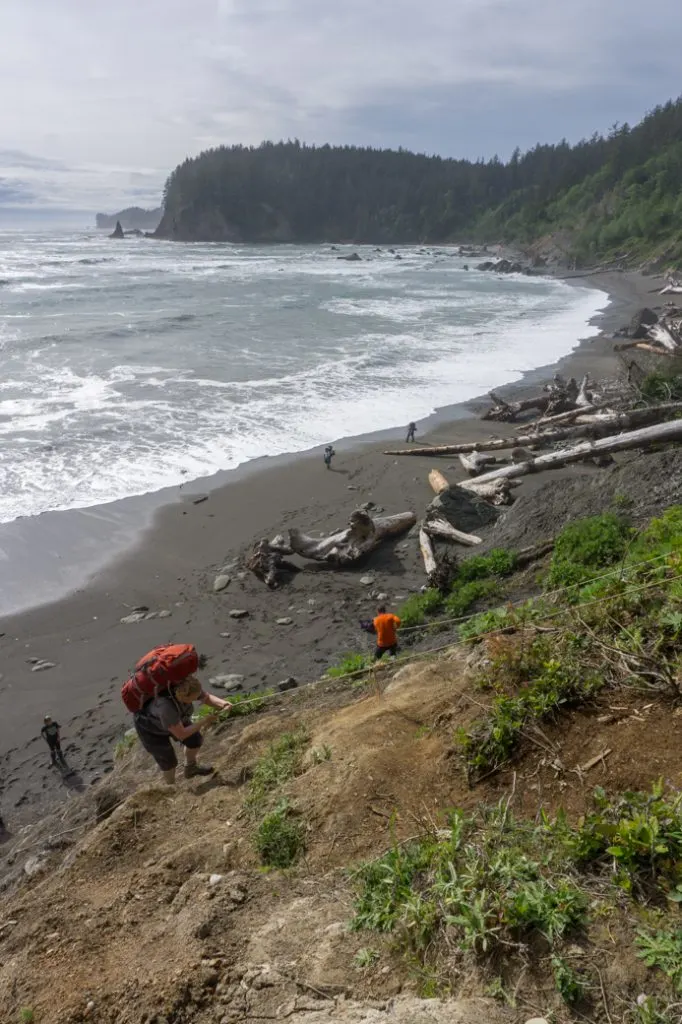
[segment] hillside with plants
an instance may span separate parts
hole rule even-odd
[[[674,262],[682,259],[682,198],[678,187],[682,176],[682,99],[654,109],[638,126],[615,126],[607,136],[597,134],[576,144],[539,145],[523,155],[517,150],[506,163],[496,158],[474,162],[406,152],[346,146],[308,146],[297,141],[214,148],[184,162],[169,175],[164,192],[164,215],[158,235],[179,240],[219,240],[377,243],[440,243],[448,241],[501,241],[527,245],[548,236],[560,238],[559,249],[582,265],[605,257],[628,255],[634,261],[657,255]]]
[[[500,549],[463,561],[445,608],[421,595],[409,613],[433,635],[441,634],[437,651],[405,654],[404,663],[345,674],[288,694],[266,695],[217,726],[209,743],[218,774],[171,789],[159,786],[135,741],[121,745],[115,771],[103,785],[21,836],[5,878],[0,933],[0,1001],[8,1024],[233,1024],[285,1019],[294,1024],[521,1024],[533,1019],[562,1024],[679,1024],[682,1008],[682,800],[678,742],[682,627],[682,507],[673,507],[641,522],[623,495],[606,511],[574,522],[560,532],[545,562],[523,577],[514,550]],[[474,599],[507,602],[462,618],[473,582],[489,584]]]

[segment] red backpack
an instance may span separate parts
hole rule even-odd
[[[148,701],[194,674],[199,666],[199,657],[194,645],[186,644],[176,644],[157,647],[140,659],[135,666],[134,671],[122,687],[121,694],[123,702],[130,712],[140,711]]]

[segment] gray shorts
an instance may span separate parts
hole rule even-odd
[[[144,720],[141,716],[136,715],[134,721],[135,728],[142,746],[155,760],[160,770],[167,771],[176,768],[178,763],[176,754],[169,734],[160,734],[146,728]],[[186,739],[178,742],[191,749],[196,749],[202,746],[203,740],[201,733],[197,732]]]

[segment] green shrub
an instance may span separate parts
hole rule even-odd
[[[25,1007],[20,1010],[19,1014],[19,1018],[20,1024],[34,1024],[35,1020],[35,1014],[33,1009]]]
[[[444,598],[438,589],[430,588],[423,592],[411,595],[400,607],[397,612],[403,628],[407,628],[423,624],[428,616],[438,611],[442,606]]]
[[[602,683],[599,679],[581,670],[579,666],[565,665],[555,659],[542,660],[548,650],[542,641],[535,641],[522,655],[524,669],[534,675],[517,695],[502,694],[494,699],[488,715],[476,721],[467,729],[461,728],[456,735],[464,756],[468,775],[471,780],[495,770],[508,760],[519,742],[524,726],[533,719],[542,719],[555,714],[565,707],[583,701],[596,692]]]
[[[542,932],[551,947],[558,938],[583,923],[589,901],[569,873],[570,865],[557,838],[550,836],[544,827],[516,821],[503,801],[499,806],[468,816],[458,810],[450,815],[449,828],[403,845],[395,845],[386,855],[359,868],[353,878],[358,891],[353,927],[393,933],[406,952],[422,956],[439,934],[451,936],[460,949],[479,955],[505,951],[534,932]]]
[[[327,670],[327,675],[333,678],[340,678],[369,670],[373,664],[373,660],[370,655],[350,652],[344,655],[339,663]]]
[[[309,737],[305,729],[301,728],[295,732],[285,733],[269,746],[265,754],[257,761],[250,781],[246,805],[251,811],[256,812],[262,808],[269,795],[296,774],[300,767],[303,751],[309,741]]]
[[[585,992],[585,986],[580,976],[567,962],[564,958],[557,956],[552,956],[551,960],[552,970],[557,991],[566,1004],[572,1005],[582,998]]]
[[[305,850],[305,827],[287,801],[282,801],[276,808],[262,819],[255,836],[255,847],[264,866],[282,869],[292,866]]]
[[[499,631],[516,624],[517,620],[512,610],[505,607],[501,607],[482,612],[473,616],[459,627],[459,637],[464,640],[474,640],[487,634]]]
[[[648,375],[640,386],[640,393],[645,403],[652,404],[682,401],[682,376],[673,374],[667,374],[659,372],[655,372]]]
[[[451,593],[446,600],[445,605],[448,616],[455,618],[463,616],[478,601],[495,596],[499,593],[499,584],[494,580],[473,580],[460,584],[455,584]]]
[[[591,578],[601,569],[613,564],[624,557],[628,543],[632,536],[632,529],[624,519],[611,512],[581,520],[566,527],[557,537],[548,578],[548,586],[556,588],[578,584]]]
[[[137,742],[137,733],[133,730],[128,730],[116,743],[114,747],[114,760],[122,760],[133,748]]]
[[[575,853],[580,860],[614,863],[617,867],[616,882],[627,891],[632,891],[635,885],[664,884],[674,901],[682,903],[682,794],[666,795],[663,783],[660,779],[648,793],[628,792],[609,800],[603,789],[597,788],[594,794],[595,811],[587,815],[575,838]]]
[[[504,549],[492,549],[487,555],[475,556],[461,562],[458,568],[458,582],[465,582],[486,579],[492,576],[504,577],[510,575],[515,571],[517,562],[516,553]]]
[[[204,704],[199,706],[193,715],[193,720],[198,721],[206,717],[215,716],[219,722],[228,721],[230,718],[255,714],[266,706],[267,698],[274,696],[275,690],[268,689],[255,693],[239,694],[231,694],[226,698],[232,707],[218,712],[213,708]]]
[[[640,951],[638,955],[644,960],[648,967],[660,969],[671,981],[676,993],[682,993],[682,928],[666,930],[661,930],[653,932],[639,932],[636,939],[636,943]]]

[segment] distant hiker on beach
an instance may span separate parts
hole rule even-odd
[[[336,454],[334,449],[332,445],[327,445],[324,451],[324,462],[327,470],[331,470],[331,465],[332,459]]]
[[[194,701],[200,701],[217,711],[227,710],[232,706],[228,701],[205,691],[196,677],[190,676],[164,693],[152,698],[134,716],[134,725],[143,748],[153,757],[162,773],[165,782],[172,786],[175,782],[177,759],[171,740],[179,741],[185,748],[185,778],[210,775],[214,771],[212,767],[197,764],[197,753],[203,742],[202,729],[213,722],[216,716],[208,716],[197,722],[192,723],[192,705]]]
[[[382,605],[377,609],[377,616],[372,620],[377,639],[376,644],[375,659],[379,660],[387,653],[392,656],[396,656],[398,643],[397,630],[401,622],[400,618],[393,614],[387,613],[386,607]]]
[[[414,422],[410,422],[408,426],[406,439],[406,443],[414,442],[415,438],[416,430],[416,425]]]
[[[52,720],[51,716],[48,713],[44,718],[44,724],[41,730],[41,734],[47,743],[50,750],[51,758],[51,763],[56,766],[59,762],[62,766],[66,766],[66,762],[61,747],[60,725]]]

